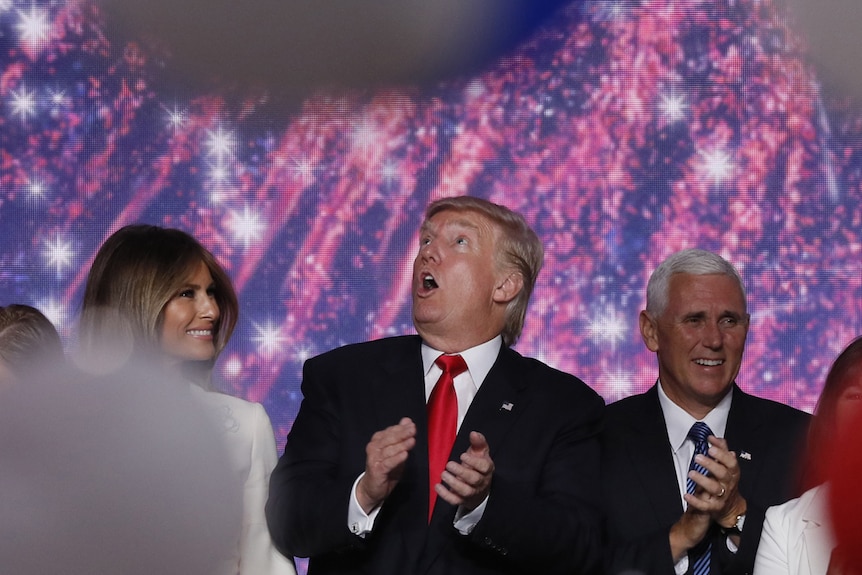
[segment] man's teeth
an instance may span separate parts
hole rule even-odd
[[[723,360],[712,360],[702,359],[698,359],[694,362],[700,365],[713,367],[723,364]]]
[[[423,280],[423,287],[426,289],[432,289],[438,287],[436,282],[432,276],[428,275],[426,275]]]

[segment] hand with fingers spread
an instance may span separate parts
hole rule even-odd
[[[442,475],[442,482],[435,485],[435,490],[439,497],[454,505],[462,506],[468,512],[473,510],[488,496],[495,467],[494,463],[489,454],[490,449],[484,434],[474,431],[470,435],[470,446],[460,457],[460,462],[449,461]]]
[[[369,513],[386,499],[400,480],[409,452],[415,446],[416,425],[411,419],[405,417],[400,420],[398,424],[375,433],[366,447],[366,461],[365,474],[357,484],[356,493],[357,500],[365,512]]]

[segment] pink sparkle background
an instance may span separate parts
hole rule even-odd
[[[217,255],[236,283],[242,305],[239,327],[216,372],[225,391],[265,404],[281,447],[301,401],[299,389],[303,359],[346,343],[412,332],[409,276],[424,205],[441,195],[478,195],[522,212],[542,237],[548,253],[518,350],[580,377],[610,401],[645,389],[655,381],[655,359],[641,344],[636,325],[649,272],[669,253],[688,246],[716,250],[738,266],[746,282],[753,321],[739,383],[748,391],[811,411],[830,361],[862,328],[862,291],[860,181],[862,170],[862,119],[848,99],[825,93],[806,58],[805,45],[776,2],[768,0],[574,2],[476,72],[441,79],[430,85],[309,92],[291,111],[277,110],[260,94],[237,100],[217,91],[175,92],[159,81],[162,63],[141,44],[111,41],[101,11],[73,1],[0,2],[0,304],[27,303],[45,310],[71,344],[85,275],[100,243],[121,225],[140,221],[181,228],[195,235]]]

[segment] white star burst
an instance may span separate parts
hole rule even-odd
[[[207,131],[207,137],[205,144],[209,150],[209,155],[214,156],[220,160],[233,155],[233,150],[236,144],[235,137],[232,132],[223,130],[220,125],[215,131]]]
[[[245,206],[242,212],[229,211],[230,219],[228,226],[232,231],[236,240],[241,241],[246,249],[247,249],[252,241],[260,240],[266,227],[265,223],[261,221],[260,215],[250,210],[249,206]]]
[[[294,356],[295,360],[302,365],[308,358],[312,357],[313,351],[311,347],[301,346],[296,349]]]
[[[293,172],[300,180],[304,186],[310,185],[314,180],[314,167],[311,161],[305,158],[298,159],[296,158],[291,158],[290,160],[293,165]]]
[[[631,395],[632,391],[632,374],[624,371],[617,371],[617,372],[605,374],[606,384],[604,387],[604,395],[610,402]]]
[[[702,152],[704,163],[703,165],[708,178],[712,179],[714,184],[719,184],[731,176],[734,168],[733,164],[729,155],[721,150],[710,152]]]
[[[48,89],[48,99],[52,107],[57,108],[62,107],[66,102],[66,95],[65,90],[55,89]]]
[[[11,90],[11,99],[12,115],[18,115],[23,122],[30,116],[34,116],[36,105],[35,93],[22,86],[20,90]]]
[[[28,14],[18,9],[19,21],[17,27],[22,42],[30,44],[37,44],[45,41],[49,38],[50,24],[48,17],[45,11],[37,9],[32,5]]]
[[[624,339],[628,328],[626,324],[617,314],[612,307],[610,310],[604,313],[600,312],[589,322],[588,329],[591,339],[598,344],[604,341],[610,342],[612,347],[615,347],[616,343]]]
[[[65,241],[58,235],[53,242],[49,241],[46,244],[45,256],[47,261],[47,265],[55,267],[58,276],[62,274],[63,269],[71,266],[74,255],[71,242]]]
[[[684,119],[688,105],[686,104],[684,96],[672,93],[669,95],[661,95],[661,101],[658,106],[661,113],[668,122],[673,123]]]
[[[289,340],[282,332],[281,327],[274,325],[271,321],[267,321],[264,325],[253,323],[254,328],[257,334],[249,339],[258,344],[258,353],[265,356],[270,356],[274,353],[282,350],[283,344]]]
[[[28,181],[27,187],[27,191],[30,196],[35,199],[44,198],[46,194],[46,189],[44,183],[37,179],[32,179]]]
[[[186,109],[180,109],[175,105],[173,109],[169,109],[162,105],[167,114],[167,119],[168,127],[172,129],[175,133],[179,130],[185,127],[188,121],[188,113]]]

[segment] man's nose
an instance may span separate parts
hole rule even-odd
[[[423,262],[431,260],[437,262],[435,261],[439,261],[439,253],[437,249],[436,245],[434,241],[430,241],[423,245],[420,250],[420,256]]]
[[[720,349],[723,345],[723,332],[717,323],[707,322],[704,328],[702,336],[703,345],[710,349]]]

